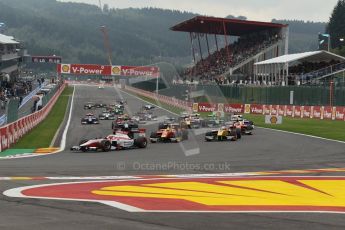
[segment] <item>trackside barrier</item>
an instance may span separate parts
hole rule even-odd
[[[200,113],[205,112],[218,112],[218,111],[232,114],[236,113],[269,115],[278,115],[286,117],[299,118],[304,118],[326,120],[332,120],[345,121],[345,107],[339,106],[335,107],[329,106],[304,106],[282,105],[241,104],[234,104],[212,103],[192,103],[166,96],[162,95],[157,95],[154,93],[139,89],[128,86],[126,86],[126,90],[132,93],[136,94],[153,99],[157,99],[161,102],[180,108],[184,109],[187,111],[191,111]]]
[[[39,124],[42,121],[46,118],[49,113],[59,97],[67,85],[63,83],[52,98],[47,105],[40,110],[34,113],[24,117],[16,121],[5,126],[0,128],[0,152],[9,148],[13,144],[15,143],[24,135]]]
[[[269,105],[247,104],[221,104],[199,103],[194,103],[192,109],[196,112],[210,112],[221,111],[225,113],[242,113],[247,114],[278,115],[286,117],[299,118],[305,118],[325,120],[334,120],[345,121],[345,107],[318,106],[304,106],[282,105]]]
[[[175,107],[186,110],[186,111],[190,111],[192,106],[192,103],[174,98],[158,94],[143,90],[129,86],[126,85],[125,89],[130,92],[134,94],[137,94],[154,100],[158,100],[158,101]]]

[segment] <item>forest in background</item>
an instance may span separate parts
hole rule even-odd
[[[196,14],[185,12],[152,8],[136,9],[132,8],[124,9],[110,9],[106,5],[102,11],[98,6],[76,3],[64,3],[53,0],[0,0],[0,22],[6,23],[7,27],[6,34],[13,35],[24,43],[30,54],[35,55],[62,55],[65,62],[78,63],[97,63],[102,64],[107,63],[107,56],[105,52],[103,36],[100,30],[100,26],[105,25],[108,29],[112,52],[113,63],[130,65],[144,65],[160,61],[166,61],[177,65],[186,64],[191,61],[191,53],[189,35],[185,33],[172,32],[169,28],[178,23],[196,16]],[[318,49],[318,32],[325,32],[327,23],[313,22],[307,22],[296,20],[279,20],[273,19],[273,22],[290,24],[290,54]],[[247,19],[243,16],[239,16],[240,19]],[[229,15],[230,18],[235,16]]]

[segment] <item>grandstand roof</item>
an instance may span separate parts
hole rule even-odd
[[[188,32],[192,32],[210,34],[217,34],[235,36],[240,36],[251,33],[258,32],[265,30],[277,28],[282,28],[288,25],[274,23],[262,22],[233,19],[221,18],[200,16],[196,16],[196,17],[180,23],[170,28],[171,30],[175,31]],[[224,33],[223,22],[226,28],[226,33]]]
[[[294,54],[290,54],[281,56],[271,59],[256,63],[254,64],[257,65],[280,64],[284,64],[293,62],[297,61],[304,62],[304,61],[309,62],[318,62],[334,60],[344,61],[345,57],[340,56],[330,52],[324,51],[314,51],[312,52],[307,52]]]
[[[19,44],[19,42],[15,41],[14,37],[10,36],[5,36],[7,35],[0,34],[0,44]]]

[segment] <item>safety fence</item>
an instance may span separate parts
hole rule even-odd
[[[24,117],[18,120],[0,128],[0,152],[9,148],[13,144],[17,142],[21,137],[27,133],[45,119],[55,104],[58,98],[66,87],[66,84],[62,84],[56,91],[49,102],[40,110],[34,113]]]

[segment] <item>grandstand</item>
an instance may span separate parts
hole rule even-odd
[[[281,56],[287,54],[288,50],[288,36],[289,30],[287,25],[272,23],[212,17],[197,16],[172,27],[171,31],[188,32],[190,36],[193,59],[193,66],[187,69],[184,76],[185,80],[194,81],[204,83],[214,82],[223,84],[232,82],[240,79],[244,81],[252,81],[255,72],[254,67],[254,63]],[[206,43],[207,51],[205,56],[202,47],[201,43]],[[214,39],[215,51],[210,46],[210,40]],[[222,39],[224,40],[224,47],[219,47]]]
[[[286,82],[289,85],[314,84],[319,83],[319,81],[326,78],[345,71],[345,57],[340,56],[330,52],[324,51],[312,51],[314,52],[309,52],[285,55],[264,61],[255,63],[255,68],[254,83],[266,85],[285,85]]]

